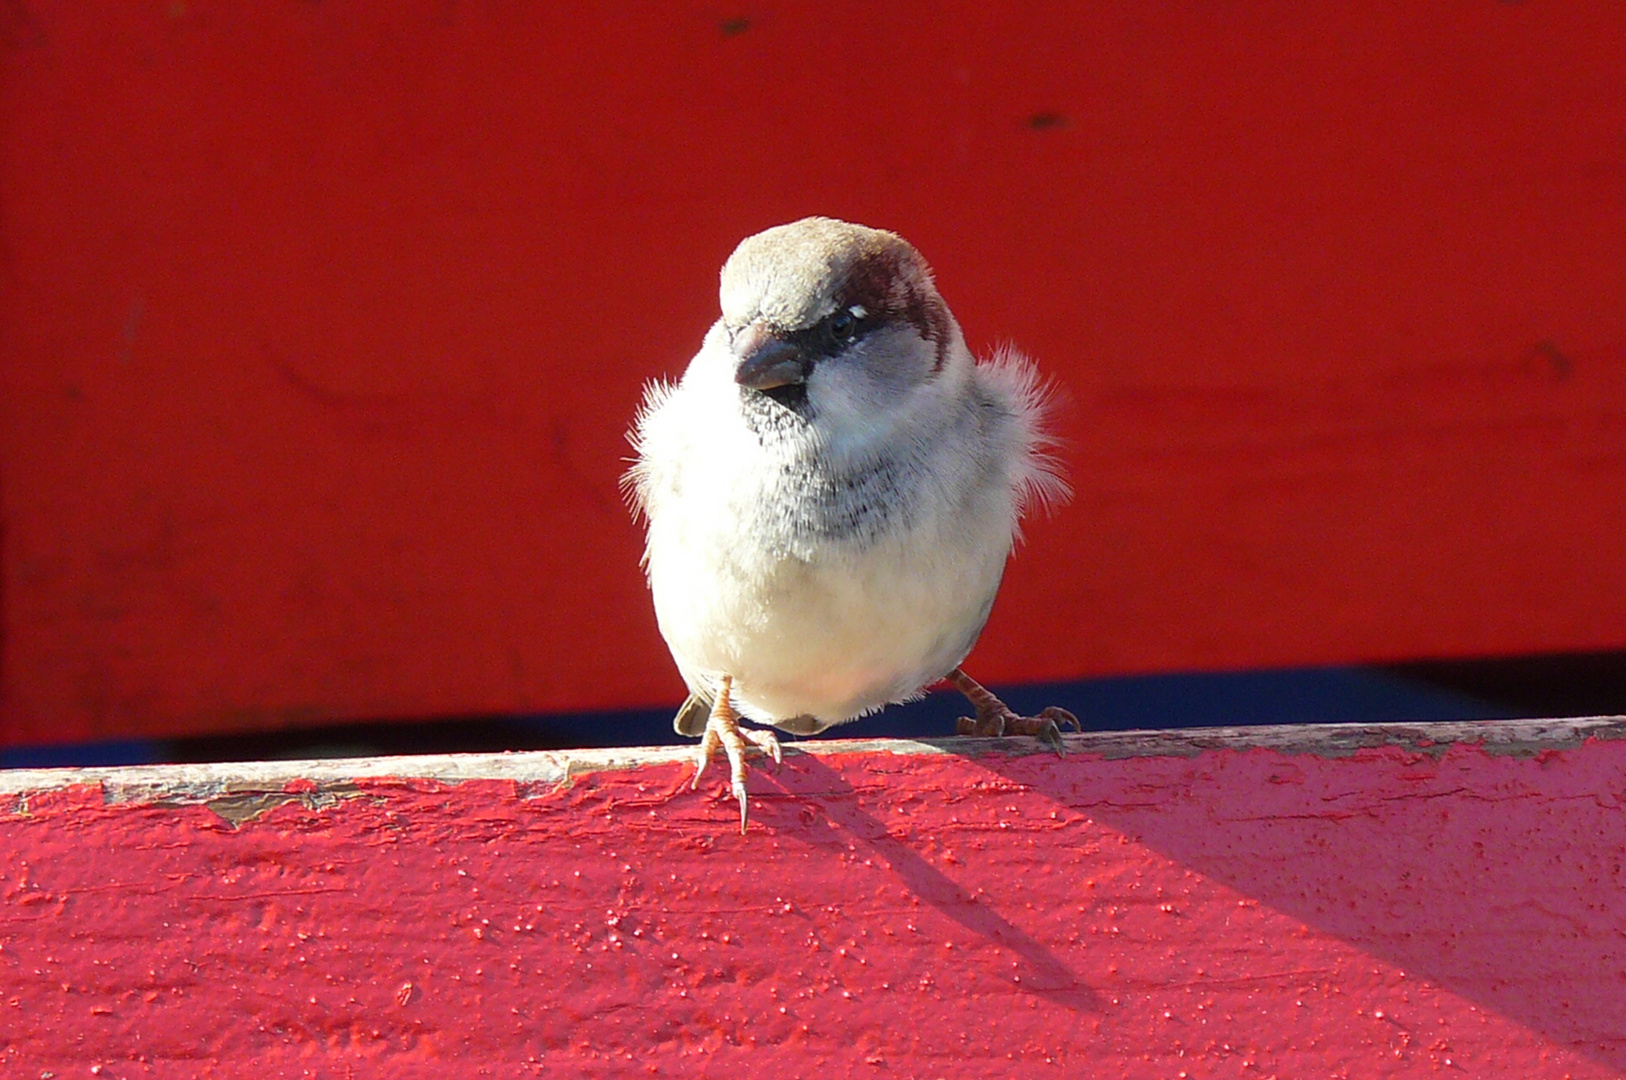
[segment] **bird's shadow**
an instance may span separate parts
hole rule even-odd
[[[1432,754],[1395,747],[1347,757],[1263,750],[1117,758],[967,751],[981,767],[1062,807],[1081,811],[1171,862],[1426,980],[1626,1076],[1626,1027],[1618,978],[1626,902],[1604,883],[1620,881],[1626,830],[1619,777],[1626,774],[1626,739],[1533,754],[1491,753],[1470,744]]]
[[[767,829],[781,829],[815,846],[842,847],[848,838],[864,846],[884,863],[916,897],[972,933],[1015,954],[1023,964],[1018,985],[1021,990],[1078,1012],[1099,1012],[1099,995],[1042,943],[1018,927],[935,866],[860,806],[858,790],[840,773],[817,756],[787,746],[784,765],[776,772],[753,772],[753,803],[761,809],[752,822]],[[817,812],[809,812],[808,800],[817,799]]]

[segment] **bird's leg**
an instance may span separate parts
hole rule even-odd
[[[1069,725],[1081,733],[1082,725],[1071,712],[1056,706],[1047,707],[1034,717],[1018,716],[993,694],[956,667],[944,678],[967,698],[976,710],[976,718],[962,717],[957,721],[957,733],[962,735],[999,736],[1018,734],[1032,735],[1054,748],[1059,756],[1065,752],[1059,725]]]
[[[782,762],[782,752],[776,736],[770,731],[740,728],[739,718],[730,701],[732,676],[723,675],[698,750],[697,769],[690,787],[697,788],[701,776],[721,745],[730,765],[732,794],[739,804],[742,836],[746,831],[748,813],[745,759],[748,753],[766,754],[772,757],[777,765]]]

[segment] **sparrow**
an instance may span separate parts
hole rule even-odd
[[[963,735],[1036,735],[1061,751],[1060,723],[1082,730],[1075,716],[1054,706],[1033,717],[1020,717],[960,669],[987,620],[1025,510],[1067,497],[1046,430],[1049,394],[1031,363],[1010,349],[978,362],[916,248],[894,233],[824,217],[808,217],[742,240],[721,270],[720,315],[678,383],[650,382],[629,438],[637,454],[625,483],[648,528],[644,562],[659,627],[690,694],[673,722],[679,734],[701,737],[693,787],[720,748],[726,755],[744,832],[747,823],[746,756],[783,757],[774,731],[741,727],[740,718],[809,736],[921,694],[945,680],[966,695],[977,713],[956,725]]]

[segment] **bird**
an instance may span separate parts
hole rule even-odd
[[[1008,347],[981,361],[973,356],[922,255],[897,233],[815,215],[743,239],[721,269],[720,314],[678,382],[650,381],[628,437],[636,453],[624,480],[633,509],[646,523],[644,566],[659,628],[690,694],[673,721],[678,734],[701,737],[692,787],[722,749],[744,832],[747,824],[746,757],[783,758],[774,729],[809,736],[949,683],[967,697],[977,713],[956,723],[962,735],[1036,735],[1061,752],[1061,725],[1083,730],[1076,716],[1054,705],[1033,717],[1020,716],[961,670],[989,615],[1024,512],[1068,498],[1049,427],[1052,393],[1029,360]]]

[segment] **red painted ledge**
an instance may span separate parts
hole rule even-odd
[[[1073,737],[1065,760],[1023,741],[802,742],[777,774],[753,771],[752,831],[742,839],[718,779],[691,793],[684,750],[603,751],[0,773],[0,1073],[9,1076],[515,1076],[520,1075],[1312,1077],[1614,1077],[1626,1073],[1626,721],[1611,719],[1097,734]]]

